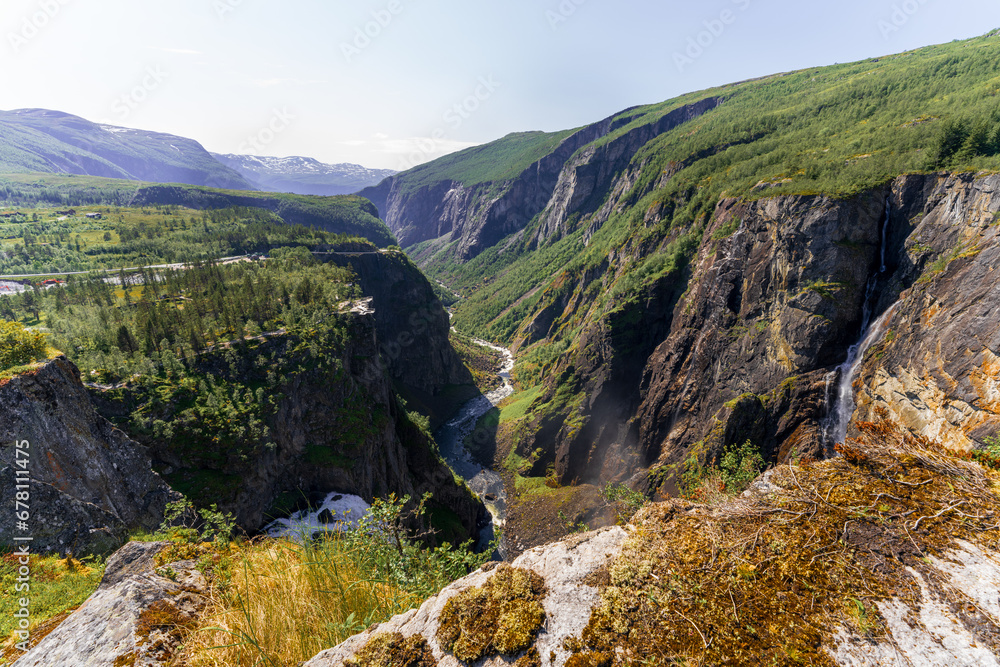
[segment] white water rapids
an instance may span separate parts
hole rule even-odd
[[[478,396],[467,402],[454,417],[434,434],[442,456],[456,473],[467,481],[471,489],[480,496],[492,516],[492,526],[483,527],[479,547],[485,547],[492,541],[495,529],[502,527],[506,518],[506,495],[502,479],[498,473],[475,462],[464,445],[464,440],[470,435],[474,438],[488,438],[492,436],[487,432],[477,433],[476,426],[480,418],[494,408],[503,400],[515,393],[509,377],[514,365],[514,357],[510,350],[479,339],[472,339],[476,344],[504,354],[504,361],[498,374],[503,382],[502,386],[486,394]]]

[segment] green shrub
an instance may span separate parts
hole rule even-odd
[[[616,507],[618,524],[625,524],[649,501],[642,493],[633,490],[625,484],[609,482],[606,486],[601,489],[601,495],[606,502]]]
[[[748,439],[741,445],[728,448],[717,465],[703,466],[694,453],[685,462],[685,468],[682,473],[680,487],[682,495],[686,498],[702,502],[714,503],[744,492],[766,467],[758,448]]]
[[[0,320],[0,371],[4,371],[14,367],[31,363],[45,357],[47,349],[46,339],[43,334],[26,329],[21,323]]]

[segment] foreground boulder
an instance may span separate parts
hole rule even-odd
[[[0,548],[15,546],[14,536],[31,536],[31,550],[80,553],[110,550],[122,543],[131,529],[154,529],[162,522],[164,507],[177,496],[153,470],[147,450],[95,412],[76,366],[62,356],[35,369],[0,383]],[[15,510],[25,510],[15,506],[18,481],[15,471],[26,470],[30,479],[27,526],[19,526]],[[22,449],[14,444],[28,442]]]
[[[562,665],[571,654],[561,645],[576,636],[583,630],[592,607],[599,602],[600,574],[620,551],[628,536],[622,528],[615,527],[569,539],[524,553],[509,566],[492,563],[447,587],[439,594],[429,599],[418,609],[396,617],[371,631],[356,636],[334,649],[323,652],[307,663],[304,667],[334,667],[344,664],[356,665],[375,664],[369,644],[374,639],[373,646],[398,634],[404,638],[396,652],[389,646],[387,652],[398,656],[422,642],[434,657],[425,659],[445,667],[466,664],[452,655],[446,655],[437,634],[443,612],[463,612],[449,601],[463,602],[463,596],[497,577],[503,577],[512,570],[534,573],[543,581],[546,592],[540,603],[544,611],[544,629],[530,645],[539,653],[547,656],[552,652]],[[493,630],[516,619],[511,618],[519,610],[507,600],[507,616],[501,613]],[[487,666],[511,664],[500,655],[494,655],[477,664]],[[503,641],[492,634],[480,643],[486,648]],[[495,614],[488,604],[481,604],[472,609],[485,615]],[[475,596],[472,601],[483,601],[483,597]],[[408,644],[405,639],[419,637]]]
[[[206,605],[207,583],[192,561],[180,561],[157,569],[155,560],[167,543],[133,543],[125,546],[109,560],[104,577],[97,591],[75,612],[37,645],[13,664],[19,667],[51,667],[77,665],[96,667],[114,667],[168,664],[179,649],[184,630],[192,625]]]
[[[955,456],[885,420],[859,424],[860,436],[840,448],[841,457],[824,462],[777,468],[744,496],[714,507],[675,500],[646,507],[627,529],[613,528],[527,551],[511,565],[481,570],[456,582],[423,605],[315,657],[307,667],[333,667],[354,665],[421,666],[488,665],[606,667],[640,664],[987,665],[1000,665],[1000,498],[997,494],[1000,460],[981,455],[982,464]]]

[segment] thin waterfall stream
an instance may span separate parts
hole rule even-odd
[[[879,299],[878,285],[888,271],[887,262],[887,248],[888,230],[892,212],[891,203],[887,197],[886,208],[881,231],[880,264],[879,271],[869,279],[863,304],[861,332],[860,340],[849,348],[846,360],[827,376],[826,404],[828,408],[827,415],[822,424],[823,437],[831,453],[834,445],[845,441],[851,420],[856,407],[853,385],[855,377],[863,362],[866,353],[884,334],[885,326],[895,309],[895,305],[887,310],[872,322],[873,313]],[[832,397],[830,389],[834,379],[836,383]]]

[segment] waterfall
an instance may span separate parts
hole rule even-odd
[[[848,349],[847,358],[837,369],[827,376],[826,401],[828,408],[827,415],[822,424],[823,437],[828,447],[832,450],[833,445],[844,442],[855,407],[853,384],[856,374],[864,360],[865,353],[883,336],[885,326],[895,309],[894,305],[872,323],[872,316],[879,297],[877,288],[881,279],[889,271],[886,262],[888,232],[892,209],[890,200],[887,196],[885,217],[882,222],[879,272],[869,278],[863,304],[860,340]],[[836,379],[836,390],[833,395],[831,404],[830,383]]]

